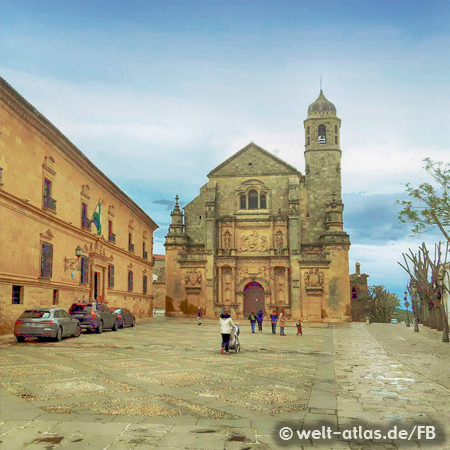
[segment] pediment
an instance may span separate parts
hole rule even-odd
[[[43,233],[40,233],[40,235],[41,239],[46,240],[50,240],[54,237],[50,230],[51,229],[47,229],[47,231]]]
[[[218,166],[209,173],[207,177],[223,177],[240,176],[255,177],[263,175],[300,175],[300,172],[295,168],[274,155],[253,143],[251,143],[233,155]]]

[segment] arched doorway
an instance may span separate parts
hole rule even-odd
[[[248,316],[253,312],[257,313],[260,309],[264,312],[265,305],[264,294],[264,289],[259,283],[255,282],[250,282],[245,286],[244,291],[244,316]]]

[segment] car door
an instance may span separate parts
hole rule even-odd
[[[115,318],[116,320],[116,315],[111,311],[103,304],[99,303],[101,304],[98,304],[98,309],[101,313],[101,315],[104,321],[104,327],[107,328],[111,328],[114,324]]]
[[[67,325],[68,334],[71,336],[76,333],[75,332],[77,327],[78,321],[78,320],[66,312],[66,311],[63,310],[59,313],[61,313],[61,317]]]

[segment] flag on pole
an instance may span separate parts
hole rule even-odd
[[[101,202],[99,201],[95,210],[92,217],[91,222],[96,226],[98,235],[101,235],[102,231],[101,224]]]

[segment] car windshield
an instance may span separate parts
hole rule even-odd
[[[116,309],[115,308],[114,313],[120,314],[121,313],[121,309]]]
[[[21,316],[21,318],[34,318],[39,319],[46,318],[50,318],[51,314],[51,312],[50,311],[30,310],[26,310]]]
[[[87,308],[89,309],[92,305],[90,304],[73,304],[70,309],[71,314],[72,313],[77,312],[84,312],[86,307]]]

